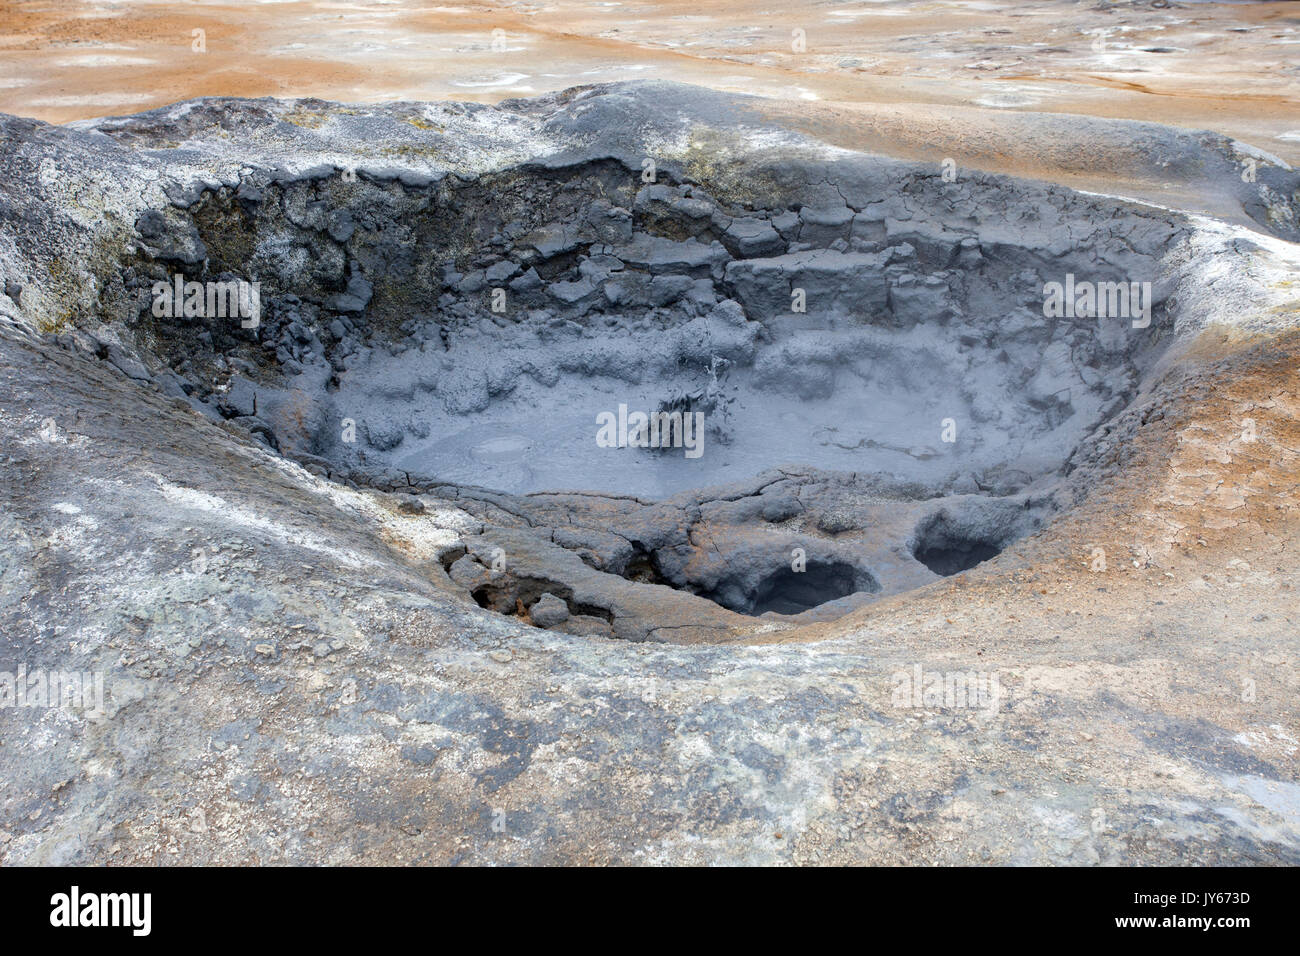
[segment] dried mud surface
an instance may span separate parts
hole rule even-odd
[[[349,102],[431,99],[491,102],[589,83],[660,78],[800,103],[801,112],[827,103],[904,116],[913,138],[941,131],[957,106],[983,113],[1030,111],[1149,121],[1217,130],[1298,161],[1295,45],[1300,42],[1300,18],[1291,4],[1031,2],[1013,4],[899,0],[841,4],[800,1],[760,11],[745,3],[695,4],[669,2],[581,3],[460,3],[434,7],[409,0],[390,2],[203,3],[139,2],[126,5],[80,0],[5,0],[0,110],[57,122],[146,109],[202,95],[307,96]],[[1035,162],[1032,147],[1015,156],[1002,172],[1024,172]],[[193,53],[191,32],[205,29],[207,53]],[[791,49],[795,29],[805,31],[805,52]],[[506,50],[493,49],[493,30],[504,30]]]

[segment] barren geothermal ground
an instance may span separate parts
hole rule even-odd
[[[1294,4],[797,2],[774,7],[664,3],[0,3],[0,864],[1300,864],[1300,173],[1300,10]]]

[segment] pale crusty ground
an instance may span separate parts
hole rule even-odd
[[[788,103],[863,109],[870,123],[884,122],[878,147],[896,138],[904,151],[963,116],[1035,110],[1153,121],[1222,132],[1300,163],[1300,10],[1292,3],[1175,3],[1168,5],[1082,2],[964,3],[953,0],[785,1],[779,4],[654,2],[425,3],[418,0],[181,3],[174,0],[2,0],[0,7],[0,111],[56,122],[144,110],[200,95],[311,96],[343,102],[448,99],[490,102],[588,83],[658,78],[765,96]],[[1003,158],[1008,173],[1029,171],[1035,163],[1031,143]],[[191,51],[194,29],[205,30],[206,53]],[[805,33],[805,52],[792,50],[795,30]]]

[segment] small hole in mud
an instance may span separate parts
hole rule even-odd
[[[470,595],[479,607],[535,623],[534,607],[542,600],[549,597],[553,602],[564,605],[567,613],[575,617],[593,618],[609,624],[615,619],[613,613],[606,608],[574,601],[572,589],[558,582],[537,578],[503,575],[498,581],[471,589]]]
[[[786,615],[793,615],[860,592],[874,592],[880,589],[878,582],[869,574],[845,562],[821,562],[813,561],[801,572],[788,567],[780,568],[767,576],[753,589],[734,583],[725,583],[712,593],[705,596],[738,613],[757,616],[770,612]]]
[[[999,549],[984,542],[976,541],[964,541],[942,546],[929,547],[915,551],[915,557],[935,573],[944,576],[954,575],[970,569],[999,554]]]
[[[621,575],[628,580],[638,583],[663,585],[674,587],[671,581],[666,578],[660,567],[658,559],[654,553],[644,550],[644,546],[637,542],[633,542],[637,550],[635,554],[627,563]]]
[[[955,527],[951,518],[944,512],[928,520],[918,531],[913,556],[935,574],[949,576],[969,570],[999,554],[1002,548],[983,537]]]

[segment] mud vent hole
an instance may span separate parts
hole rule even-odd
[[[935,520],[920,532],[918,542],[913,552],[915,558],[936,574],[943,576],[951,576],[970,569],[998,555],[1002,549],[988,541],[954,532],[941,520]]]
[[[810,562],[802,572],[786,567],[767,575],[753,590],[724,585],[709,597],[725,607],[740,613],[757,616],[770,612],[786,615],[793,615],[860,592],[876,592],[881,587],[872,576],[846,563]]]

